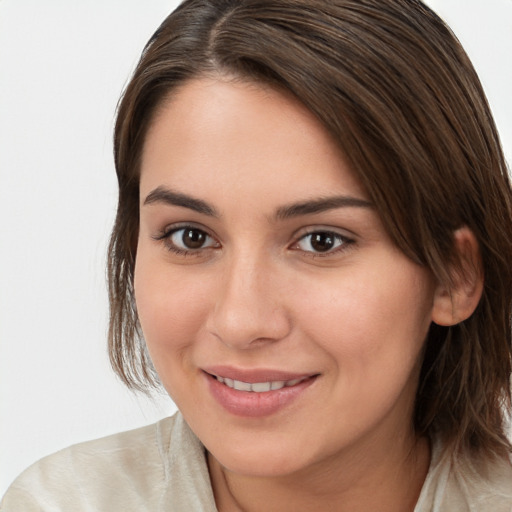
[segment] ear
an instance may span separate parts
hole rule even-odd
[[[456,257],[456,264],[450,269],[451,281],[450,285],[439,284],[435,292],[432,316],[432,322],[442,326],[451,326],[459,323],[469,318],[476,308],[481,298],[484,280],[482,262],[478,242],[472,231],[467,227],[462,227],[454,232],[454,242]]]

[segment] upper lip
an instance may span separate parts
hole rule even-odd
[[[274,369],[266,369],[262,368],[246,369],[237,368],[229,366],[212,366],[202,368],[203,371],[211,375],[227,378],[248,383],[259,383],[264,382],[289,381],[297,379],[302,379],[318,375],[317,373],[301,372],[293,372]]]

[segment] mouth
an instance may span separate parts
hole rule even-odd
[[[295,402],[305,396],[309,396],[308,390],[314,387],[315,382],[321,375],[317,373],[294,373],[286,371],[267,369],[243,369],[226,366],[217,366],[202,369],[212,397],[225,411],[237,417],[256,418],[263,418],[285,410]]]
[[[278,380],[259,382],[254,382],[252,383],[212,374],[209,374],[219,382],[234,390],[255,393],[262,393],[281,389],[287,387],[293,387],[306,380],[314,378],[316,376],[308,376],[286,380]]]
[[[242,370],[224,366],[212,368],[203,369],[203,373],[206,378],[211,395],[222,408],[233,415],[240,417],[253,418],[260,418],[272,415],[287,408],[293,403],[308,395],[308,390],[312,388],[320,374],[304,373],[294,373],[283,371],[259,369],[249,370]]]

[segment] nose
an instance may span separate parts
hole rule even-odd
[[[266,343],[273,343],[287,336],[291,328],[291,322],[285,306],[285,299],[276,271],[271,269],[271,265],[266,265],[256,258],[240,258],[235,261],[226,262],[222,270],[217,277],[218,283],[215,301],[209,316],[207,325],[208,331],[230,348],[243,349],[251,349]]]

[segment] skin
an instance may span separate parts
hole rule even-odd
[[[286,92],[220,77],[190,80],[162,105],[147,135],[141,165],[141,214],[135,273],[135,294],[139,317],[152,360],[164,386],[208,451],[208,464],[219,511],[260,510],[412,511],[426,474],[430,458],[427,440],[417,438],[412,427],[412,414],[423,345],[430,324],[446,297],[428,270],[413,263],[393,245],[367,195],[346,164],[336,144],[316,118]],[[316,375],[313,383],[293,402],[269,416],[250,418],[230,414],[211,395],[202,368],[220,364],[243,369],[264,368]],[[275,214],[291,204],[315,201],[336,196],[360,200],[317,212],[284,216]],[[181,229],[186,224],[203,236],[204,244],[184,254],[174,250],[184,248]],[[309,233],[333,233],[334,249],[319,253]],[[156,189],[172,191],[175,195],[155,194]],[[177,194],[203,201],[199,206]]]

